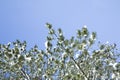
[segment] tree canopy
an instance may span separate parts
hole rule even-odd
[[[54,30],[51,24],[47,23],[46,22],[46,26],[48,29],[48,36],[46,37],[45,48],[44,50],[40,50],[36,44],[32,49],[28,50],[26,49],[27,45],[27,41],[20,42],[22,41],[16,40],[15,42],[11,42],[7,44],[0,44],[0,80],[49,80],[116,80],[120,79],[120,61],[119,63],[120,57],[119,59],[120,54],[116,47],[116,44],[111,44],[107,43],[101,44],[103,43],[97,43],[97,46],[93,47],[95,43],[96,37],[96,32],[92,32],[90,33],[86,27],[81,28],[83,29],[77,30],[76,36],[72,36],[70,37],[72,38],[68,39],[64,36],[62,29]]]

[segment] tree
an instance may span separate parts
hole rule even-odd
[[[119,57],[120,55],[116,47],[116,44],[104,44],[98,43],[98,44],[97,48],[93,48],[96,38],[96,33],[94,32],[90,33],[86,27],[84,27],[80,30],[77,30],[77,32],[76,36],[73,36],[69,39],[65,38],[64,34],[63,36],[63,31],[59,28],[57,32],[53,29],[51,24],[47,23],[46,24],[46,25],[48,29],[48,35],[46,38],[45,46],[45,50],[39,50],[37,45],[35,45],[32,49],[28,50],[26,50],[26,45],[27,47],[26,41],[22,42],[21,43],[18,39],[14,42],[6,44],[0,44],[0,79],[2,80],[6,79],[11,80],[57,80],[111,80],[116,80],[120,79],[120,68]]]

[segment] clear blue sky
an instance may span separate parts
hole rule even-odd
[[[120,35],[119,37],[120,31],[120,0],[0,0],[0,43],[7,43],[10,41],[14,41],[17,39],[21,40],[21,41],[25,40],[28,42],[28,46],[32,47],[34,44],[38,44],[40,48],[43,48],[46,36],[47,36],[47,29],[44,27],[46,22],[48,22],[52,24],[55,29],[60,28],[62,28],[64,32],[64,34],[68,37],[74,35],[76,30],[81,28],[83,25],[87,25],[88,29],[91,31],[95,31],[97,32],[98,40],[104,42],[109,41],[110,43],[114,43],[114,42],[118,44],[120,43]]]

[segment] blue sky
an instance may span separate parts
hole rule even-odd
[[[28,46],[31,47],[35,44],[39,45],[40,48],[43,48],[44,46],[45,39],[47,35],[47,30],[45,27],[45,23],[48,22],[52,24],[55,29],[60,28],[62,28],[66,37],[68,37],[74,35],[75,35],[75,31],[78,29],[81,29],[82,26],[87,25],[87,26],[90,31],[94,31],[97,32],[97,39],[100,41],[104,42],[108,41],[111,43],[117,43],[119,46],[120,40],[120,36],[119,38],[120,31],[119,33],[120,27],[120,0],[0,0],[0,43],[6,43],[14,41],[17,39],[21,40],[21,41],[25,40],[28,42]]]

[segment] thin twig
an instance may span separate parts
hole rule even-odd
[[[25,72],[22,68],[21,70],[22,74],[28,79],[26,80],[30,80],[30,76],[27,74]]]
[[[76,67],[78,67],[80,71],[81,73],[82,71],[82,74],[88,79],[86,80],[90,80],[89,79],[85,73],[82,69],[74,59],[72,56],[71,58],[76,65]]]

